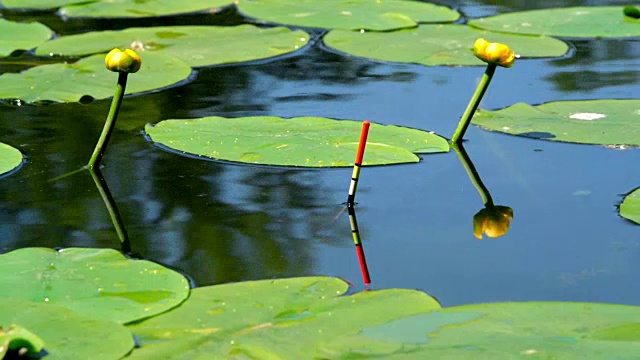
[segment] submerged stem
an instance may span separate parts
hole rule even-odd
[[[488,190],[483,183],[480,177],[471,160],[465,150],[462,144],[452,143],[451,146],[455,152],[464,168],[469,178],[481,197],[485,207],[490,207],[494,205],[493,201],[490,194]]]
[[[107,144],[115,126],[116,121],[125,91],[128,73],[124,72],[119,72],[119,75],[116,89],[106,121],[103,130],[97,143],[88,165],[89,168],[99,167],[102,158],[106,150]]]
[[[455,132],[450,141],[453,144],[457,144],[461,143],[465,132],[468,127],[475,112],[476,111],[483,96],[488,87],[491,80],[495,72],[497,65],[493,63],[489,63],[482,78],[477,87],[461,119]]]

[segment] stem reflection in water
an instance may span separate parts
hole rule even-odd
[[[130,254],[131,252],[130,242],[120,214],[114,199],[110,192],[107,184],[103,176],[98,168],[87,168],[91,175],[103,201],[107,209],[121,244],[122,253]]]
[[[484,233],[489,237],[499,237],[504,235],[508,232],[513,216],[513,211],[510,207],[499,205],[494,205],[493,200],[488,190],[482,181],[472,162],[461,143],[452,143],[451,146],[455,152],[464,168],[469,178],[481,197],[485,207],[475,214],[473,220],[473,226],[474,234],[478,239],[482,239]]]

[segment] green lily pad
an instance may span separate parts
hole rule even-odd
[[[0,38],[0,56],[7,56],[17,50],[30,50],[50,39],[53,33],[49,28],[42,24],[34,22],[32,23],[19,23],[5,20],[0,18],[0,32],[2,35]]]
[[[306,45],[310,36],[304,31],[294,31],[281,27],[263,29],[252,25],[241,25],[230,27],[198,26],[185,26],[134,28],[118,31],[102,31],[62,37],[46,43],[35,50],[37,55],[83,56],[108,51],[115,47],[123,48],[144,49],[144,53],[160,53],[176,57],[193,67],[233,63],[269,58],[294,51]]]
[[[485,358],[492,359],[523,358],[527,357],[545,359],[600,359],[608,357],[619,359],[633,359],[637,357],[637,350],[640,345],[640,307],[608,304],[578,303],[527,302],[523,303],[504,303],[482,304],[459,306],[399,320],[368,332],[375,334],[389,328],[415,325],[412,330],[427,334],[423,341],[428,343],[419,354],[430,355],[434,358],[443,359]]]
[[[152,316],[170,309],[178,305],[187,298],[189,291],[188,281],[178,273],[149,261],[127,259],[117,251],[109,249],[92,249],[70,248],[59,251],[41,248],[23,248],[0,256],[0,296],[26,300],[44,304],[51,304],[67,308],[94,318],[125,323]]]
[[[41,352],[44,347],[44,341],[36,335],[23,327],[12,324],[8,326],[4,325],[5,329],[2,324],[4,323],[0,319],[0,359],[4,358],[8,350],[26,351],[26,354],[32,356]]]
[[[176,358],[311,359],[345,358],[340,356],[345,346],[343,337],[355,334],[366,327],[379,325],[395,319],[440,308],[438,302],[423,292],[397,289],[359,293],[354,295],[340,297],[348,287],[344,281],[335,278],[309,277],[288,279],[255,281],[198,288],[194,289],[188,301],[178,308],[164,315],[131,325],[130,328],[138,337],[142,346],[131,354],[132,359]],[[361,350],[371,357],[384,355],[397,348],[397,344],[388,344],[376,340],[350,344],[352,348]]]
[[[640,188],[639,188],[626,195],[622,202],[620,206],[620,214],[622,217],[632,221],[640,225]]]
[[[622,6],[599,7],[586,7],[553,8],[520,12],[513,12],[469,21],[469,25],[475,27],[493,31],[533,35],[543,35],[575,38],[634,37],[640,36],[640,20],[624,15]]]
[[[340,120],[312,117],[305,117],[286,119],[278,117],[253,117],[239,118],[205,117],[205,118],[182,120],[164,120],[155,125],[149,124],[145,129],[151,140],[176,151],[215,159],[257,164],[291,166],[322,167],[353,166],[361,129],[362,122],[350,120]],[[421,159],[413,153],[424,153],[447,152],[449,148],[447,140],[437,135],[424,131],[395,126],[385,126],[377,124],[371,124],[363,165],[378,165],[417,162]]]
[[[23,162],[23,157],[22,153],[18,150],[4,143],[0,143],[0,176],[3,174],[13,170],[20,166]]]
[[[248,16],[274,23],[310,27],[336,29],[360,30],[361,29],[383,31],[405,28],[416,27],[418,22],[452,22],[461,17],[459,13],[447,7],[418,1],[388,0],[383,1],[375,0],[353,0],[349,1],[335,0],[256,0],[250,1],[240,0],[237,5],[240,12]]]
[[[104,53],[82,59],[72,64],[54,64],[38,66],[16,74],[12,73],[7,73],[0,76],[0,98],[7,99],[20,99],[26,102],[51,101],[58,102],[76,102],[88,96],[94,99],[103,99],[113,96],[118,76],[105,68]],[[191,72],[191,67],[180,60],[169,56],[148,52],[141,53],[142,66],[139,72],[129,75],[125,93],[130,94],[150,91],[169,86],[187,79]]]
[[[46,359],[118,359],[130,352],[134,345],[134,340],[129,330],[122,325],[83,315],[64,307],[49,304],[28,302],[22,298],[4,298],[7,294],[3,292],[0,296],[0,325],[7,328],[11,323],[28,329],[41,339],[40,343],[35,343],[34,352],[43,345],[46,352]],[[32,337],[23,339],[33,341]],[[4,273],[12,273],[14,269]],[[43,287],[42,292],[47,290]]]
[[[62,6],[72,4],[83,3],[88,1],[86,0],[2,0],[2,7],[13,10],[41,10],[56,9]]]
[[[213,11],[219,8],[232,5],[234,0],[154,0],[152,6],[149,1],[133,0],[103,1],[91,1],[63,7],[59,11],[60,15],[67,18],[106,18],[147,17],[152,17],[176,15],[202,11]]]
[[[547,140],[589,144],[612,145],[625,145],[640,146],[640,100],[588,100],[586,101],[570,101],[552,102],[536,106],[520,103],[495,111],[479,110],[475,115],[472,122],[486,129],[510,134]]]
[[[474,42],[478,38],[484,38],[490,41],[508,44],[514,51],[524,57],[551,57],[564,55],[568,50],[568,45],[560,40],[543,36],[523,36],[488,32],[461,25],[422,25],[417,28],[390,32],[359,32],[339,30],[332,30],[322,39],[326,45],[339,51],[352,55],[386,61],[423,64],[428,66],[451,65],[487,65],[473,55],[472,51]]]

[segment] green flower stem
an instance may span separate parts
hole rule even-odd
[[[485,207],[491,207],[495,205],[488,190],[483,183],[480,177],[471,160],[465,150],[462,144],[452,143],[451,146],[455,152],[464,168],[469,178],[481,197]]]
[[[106,182],[98,168],[88,168],[90,173],[105,205],[109,214],[121,244],[122,252],[126,254],[131,252],[129,239],[121,217],[115,202],[110,192]]]
[[[488,64],[484,74],[463,115],[453,136],[450,141],[453,144],[457,144],[461,143],[465,132],[471,122],[473,116],[478,107],[481,100],[495,72],[497,65],[493,63]]]
[[[102,158],[105,152],[108,141],[115,126],[116,121],[125,91],[128,73],[124,72],[119,72],[119,75],[116,89],[106,121],[103,130],[97,143],[88,165],[89,168],[99,167]]]

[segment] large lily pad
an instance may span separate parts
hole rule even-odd
[[[593,7],[581,7],[553,8],[520,12],[513,12],[490,17],[477,19],[469,21],[470,26],[501,32],[535,35],[543,35],[576,38],[628,37],[640,36],[640,20],[623,15],[623,7]]]
[[[39,337],[44,344],[47,359],[118,359],[130,352],[134,345],[134,340],[129,330],[122,325],[83,315],[64,307],[48,304],[26,301],[22,298],[4,298],[7,294],[3,292],[0,296],[0,326],[7,328],[11,324],[15,324],[25,328]],[[36,342],[36,349],[43,344]],[[7,274],[12,272],[3,272]]]
[[[118,75],[105,69],[104,54],[100,54],[82,59],[72,64],[54,64],[38,66],[17,74],[7,73],[0,76],[0,98],[7,99],[20,99],[26,102],[50,101],[59,102],[76,102],[87,96],[96,99],[103,99],[114,95]],[[150,91],[169,86],[188,79],[192,68],[177,58],[149,52],[141,53],[142,61],[142,66],[140,71],[129,76],[126,93],[130,94]]]
[[[39,23],[19,23],[0,19],[0,34],[3,34],[0,38],[0,56],[7,56],[17,50],[29,50],[36,47],[49,39],[52,35],[52,31],[47,27]]]
[[[216,159],[257,164],[314,167],[353,166],[362,123],[358,121],[308,117],[286,119],[277,117],[255,117],[239,118],[205,117],[206,118],[183,120],[166,120],[154,125],[148,124],[145,129],[152,140],[170,149],[195,155]],[[371,124],[363,165],[376,165],[418,162],[420,158],[413,153],[447,152],[449,148],[447,140],[429,132],[401,127]]]
[[[416,63],[430,66],[445,65],[487,65],[473,55],[472,49],[476,38],[485,38],[490,41],[508,44],[514,51],[524,57],[544,57],[563,56],[568,50],[568,45],[559,40],[543,36],[522,36],[489,32],[476,29],[461,25],[422,25],[417,28],[390,32],[359,32],[339,30],[332,30],[322,39],[326,45],[339,51],[353,55],[385,61]]]
[[[393,289],[360,293],[339,297],[347,286],[339,279],[313,277],[228,284],[195,289],[188,301],[174,311],[131,325],[130,329],[139,337],[141,346],[131,354],[132,358],[165,358],[169,359],[222,358],[298,359],[302,358],[337,359],[360,358],[453,359],[504,359],[525,357],[552,358],[600,359],[607,356],[619,359],[635,359],[640,341],[640,307],[633,306],[581,303],[528,302],[467,305],[442,309],[434,299],[418,291]]]
[[[6,173],[15,169],[21,165],[23,161],[23,157],[22,153],[18,150],[4,143],[0,143],[0,176],[5,173]]]
[[[127,0],[107,1],[104,0],[100,1],[91,1],[63,7],[59,11],[60,15],[67,18],[82,17],[94,18],[129,17],[151,17],[175,15],[203,11],[213,11],[218,8],[234,4],[232,0],[155,0],[152,2],[136,0]]]
[[[320,28],[357,30],[362,29],[384,31],[415,27],[420,22],[451,22],[457,20],[461,15],[457,12],[444,6],[416,1],[392,0],[353,0],[349,1],[337,0],[240,0],[237,5],[240,12],[251,17],[275,23]]]
[[[622,202],[620,206],[620,214],[621,216],[638,224],[640,224],[640,188],[639,188],[626,195]]]
[[[40,248],[24,248],[0,256],[0,271],[3,275],[0,279],[0,297],[8,297],[64,307],[95,318],[125,323],[152,316],[170,309],[178,305],[187,298],[189,291],[188,281],[178,273],[149,261],[127,259],[117,251],[109,249],[93,249],[71,248],[62,251]]]
[[[256,281],[221,285],[194,289],[188,301],[174,311],[129,327],[139,338],[142,347],[132,353],[131,358],[186,358],[309,359],[340,359],[346,344],[343,337],[355,334],[365,327],[379,325],[400,317],[416,314],[440,308],[436,300],[419,291],[398,289],[360,293],[345,297],[337,297],[345,292],[348,284],[336,278],[311,277],[289,279]],[[351,343],[353,353],[361,352],[372,357],[385,355],[397,349],[397,344],[390,344],[376,339]]]
[[[83,56],[108,51],[115,47],[125,48],[142,49],[147,53],[160,53],[176,57],[193,67],[241,62],[268,58],[292,52],[304,46],[309,40],[309,35],[303,31],[293,31],[284,27],[268,28],[260,28],[250,25],[228,27],[198,26],[187,26],[132,28],[120,31],[102,31],[62,37],[44,44],[35,50],[37,55]]]
[[[587,101],[572,101],[552,102],[536,106],[520,103],[495,111],[480,110],[474,116],[473,123],[489,130],[511,134],[548,140],[590,144],[640,146],[640,100],[589,100]]]
[[[608,304],[578,303],[527,302],[523,303],[500,303],[459,306],[405,318],[362,331],[364,339],[375,338],[385,341],[398,338],[421,348],[413,353],[414,358],[460,359],[509,359],[524,358],[555,359],[600,359],[605,358],[636,359],[640,343],[640,307]]]

